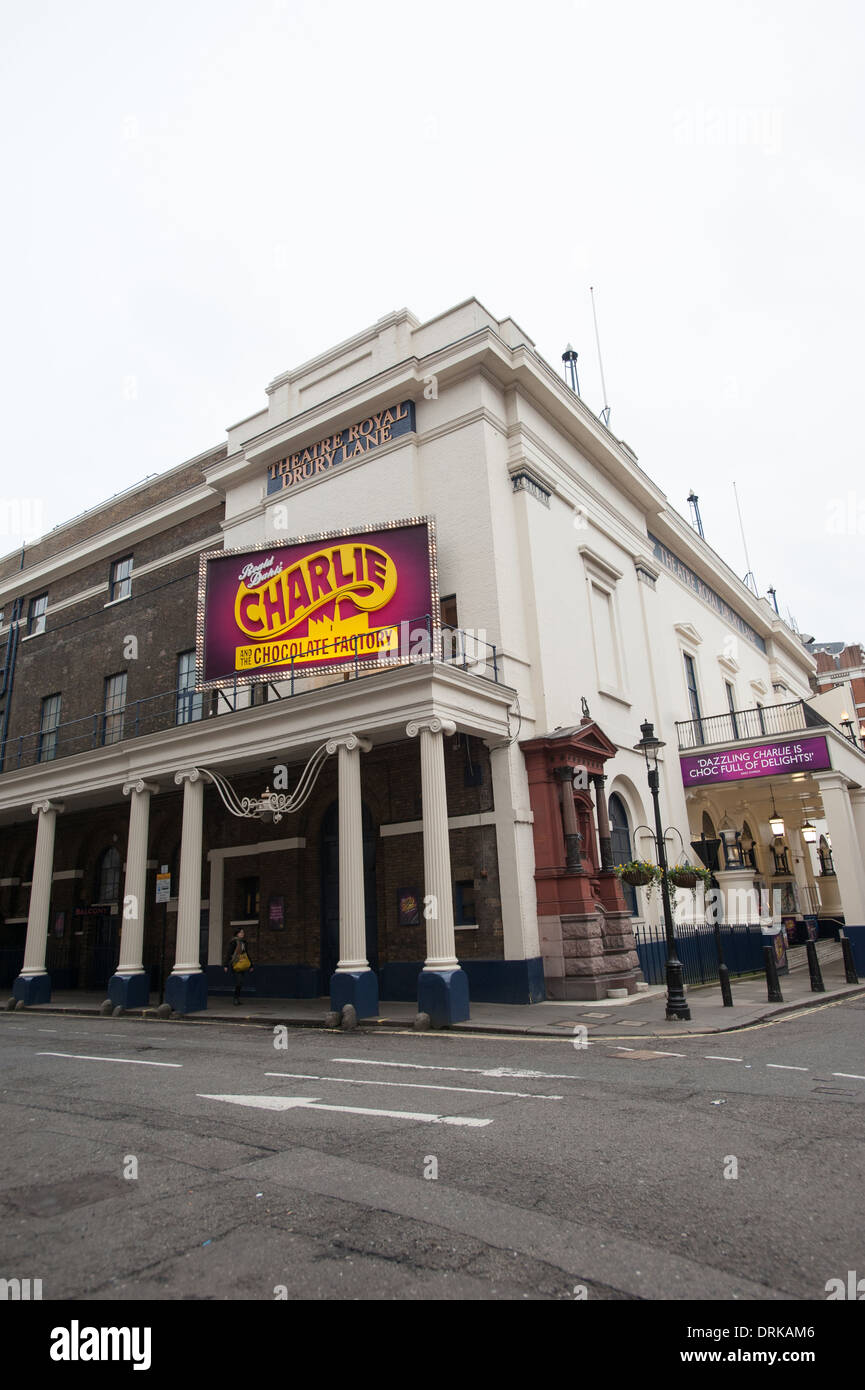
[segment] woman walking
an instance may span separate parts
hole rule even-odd
[[[230,943],[225,957],[224,968],[225,972],[232,971],[234,980],[234,1004],[239,1006],[244,977],[247,972],[251,973],[253,969],[243,928],[238,928]]]

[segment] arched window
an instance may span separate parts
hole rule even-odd
[[[628,862],[633,858],[629,823],[626,809],[623,800],[614,792],[609,798],[608,809],[613,863],[617,865]],[[628,909],[632,916],[639,916],[636,891],[633,886],[622,882],[623,892]]]
[[[112,846],[105,850],[98,862],[96,881],[96,903],[107,903],[116,902],[120,896],[122,862],[121,857],[116,847]]]

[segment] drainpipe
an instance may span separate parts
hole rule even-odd
[[[5,698],[0,735],[0,773],[5,769],[5,754],[11,706],[12,691],[19,636],[19,627],[20,617],[23,607],[23,599],[19,598],[14,601],[2,674],[0,678],[0,698]]]

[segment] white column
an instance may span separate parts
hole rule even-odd
[[[823,811],[832,843],[832,855],[845,923],[850,926],[865,926],[865,844],[857,828],[853,805],[845,777],[838,772],[812,773],[814,781],[818,784],[823,805]]]
[[[184,975],[201,973],[199,956],[203,827],[203,805],[204,785],[201,772],[194,768],[175,773],[175,783],[184,787],[175,963],[172,975]]]
[[[221,851],[212,851],[209,856],[210,864],[209,901],[208,965],[221,967],[223,959],[223,942],[224,878],[225,856]]]
[[[493,748],[490,753],[498,863],[501,894],[501,906],[505,959],[537,958],[540,954],[536,886],[534,878],[533,820],[524,758],[516,743],[506,747]]]
[[[38,814],[37,835],[28,918],[24,961],[20,976],[46,976],[46,953],[53,868],[56,816],[64,810],[63,804],[44,800],[31,805],[32,814]]]
[[[360,753],[371,748],[370,742],[352,733],[329,740],[326,745],[329,756],[338,751],[339,908],[340,958],[337,967],[338,974],[370,970],[366,954],[366,922],[365,911]]]
[[[122,794],[131,796],[119,963],[115,973],[119,975],[143,975],[143,948],[150,796],[158,792],[158,787],[138,779],[124,784]]]
[[[459,969],[455,946],[447,800],[443,739],[444,734],[452,735],[457,731],[454,722],[436,717],[416,719],[408,723],[406,730],[409,737],[420,736],[424,870],[424,883],[427,953],[424,971],[442,971]]]

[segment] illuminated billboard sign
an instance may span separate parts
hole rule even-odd
[[[419,627],[434,640],[439,624],[434,522],[430,517],[325,533],[247,549],[205,552],[200,559],[197,638],[198,689],[307,675],[331,669],[369,670],[410,660],[412,632]]]

